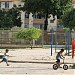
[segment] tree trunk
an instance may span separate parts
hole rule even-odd
[[[31,48],[32,50],[32,40],[30,43]]]
[[[45,17],[44,28],[44,30],[47,30],[48,22],[48,10]]]

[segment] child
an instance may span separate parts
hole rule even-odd
[[[62,54],[64,51],[64,49],[61,49],[60,53],[59,51],[57,55],[56,54],[56,59],[57,61],[56,62],[61,69],[60,64],[60,59],[65,58]]]
[[[9,66],[7,57],[8,55],[7,54],[9,50],[7,49],[6,49],[2,59],[2,61],[0,61],[0,64],[2,62],[6,62],[7,66]]]

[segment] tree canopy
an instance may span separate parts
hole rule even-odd
[[[13,8],[8,11],[4,10],[6,9],[1,9],[0,12],[0,28],[11,28],[15,26],[16,26],[20,27],[21,25],[21,21],[20,12],[17,8]]]
[[[41,33],[42,33],[41,30],[33,27],[32,28],[22,29],[18,32],[16,36],[18,37],[16,38],[27,40],[25,41],[30,42],[31,47],[32,49],[32,43],[33,39],[36,40],[40,37]]]
[[[25,39],[31,41],[34,39],[35,40],[36,40],[40,37],[41,33],[41,30],[34,27],[31,28],[23,29],[21,29],[17,34],[17,38]]]
[[[62,19],[62,23],[64,27],[69,28],[72,30],[73,28],[75,31],[75,8],[65,14],[63,15]]]
[[[20,27],[22,23],[21,20],[21,13],[19,9],[17,9],[19,8],[15,6],[11,9],[10,9],[8,13],[10,14],[8,15],[12,15],[12,17],[13,25],[16,26]]]
[[[6,11],[4,10],[0,10],[0,28],[11,28],[13,26],[12,15],[8,15]]]
[[[69,11],[72,6],[72,0],[23,0],[24,2],[24,7],[23,5],[22,10],[34,13],[38,12],[36,13],[41,14],[45,17],[45,21],[44,30],[47,30],[48,20],[49,15],[52,14],[54,19],[55,19],[54,16],[57,15],[59,19],[61,16],[62,15],[63,15],[68,9]]]

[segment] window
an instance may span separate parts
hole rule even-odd
[[[26,12],[25,14],[25,18],[29,18],[29,13]]]
[[[29,24],[25,24],[24,27],[25,28],[29,28]]]
[[[33,18],[36,19],[41,19],[41,16],[37,14],[33,14]]]
[[[54,23],[54,20],[50,20],[50,23]]]
[[[39,28],[40,30],[40,24],[34,24],[32,25],[36,28]]]
[[[36,19],[37,17],[37,15],[35,14],[33,14],[33,18]]]
[[[9,2],[5,2],[5,8],[9,8]]]
[[[41,19],[41,15],[37,15],[37,18],[40,19]]]

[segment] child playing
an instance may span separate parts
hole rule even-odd
[[[2,62],[6,62],[7,66],[9,66],[8,61],[7,55],[8,56],[7,54],[9,50],[7,49],[6,49],[2,59],[2,61],[0,61],[0,64]]]
[[[60,59],[65,58],[62,54],[64,51],[64,49],[61,49],[60,53],[59,51],[57,55],[56,54],[56,59],[57,61],[56,62],[61,69],[60,64]]]

